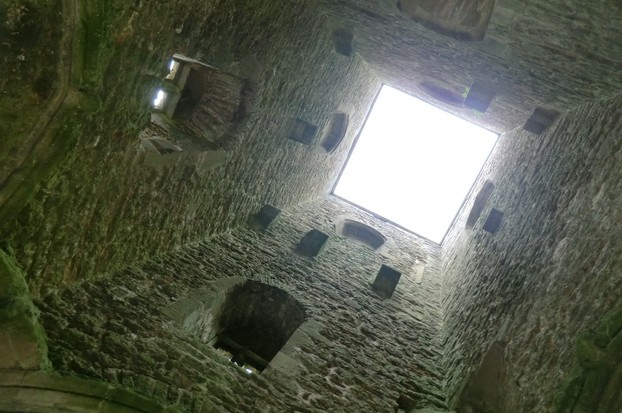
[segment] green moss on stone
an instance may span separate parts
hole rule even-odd
[[[38,321],[39,312],[32,302],[25,279],[14,258],[0,249],[0,330],[20,339],[26,339],[30,342],[35,344],[39,352],[41,360],[40,368],[47,369],[50,365],[47,359],[47,346],[44,332]]]
[[[620,333],[622,330],[622,306],[615,309],[608,314],[603,321],[596,331],[597,337],[596,342],[599,346],[604,347],[608,344],[610,340]]]
[[[80,123],[75,122],[63,125],[56,130],[52,142],[44,147],[36,148],[39,155],[35,154],[35,158],[39,159],[38,163],[34,163],[23,168],[23,179],[16,179],[9,181],[7,187],[2,189],[6,193],[11,195],[4,204],[0,206],[0,227],[4,227],[13,222],[19,212],[24,208],[37,192],[40,184],[45,181],[51,179],[54,173],[62,162],[68,155],[81,132]]]
[[[574,375],[559,398],[558,407],[555,413],[571,413],[583,388],[585,380],[580,371],[574,373]]]
[[[74,50],[78,53],[79,59],[77,59],[81,77],[80,82],[83,88],[96,90],[101,80],[102,76],[101,70],[107,66],[103,61],[107,61],[112,49],[112,45],[110,29],[111,23],[110,0],[101,0],[93,2],[84,2],[84,9],[82,15],[81,23],[76,38],[77,44]],[[122,35],[116,36],[121,39]]]
[[[580,363],[587,368],[597,368],[604,365],[607,361],[607,354],[603,350],[595,344],[592,334],[587,334],[580,337],[577,341],[577,353]]]

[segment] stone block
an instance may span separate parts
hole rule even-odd
[[[347,113],[339,112],[335,112],[332,116],[327,132],[321,142],[321,146],[326,152],[331,153],[340,145],[347,131],[349,121],[349,117]]]

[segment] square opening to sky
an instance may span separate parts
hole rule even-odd
[[[384,85],[379,93],[370,114],[333,192],[337,196],[374,213],[428,239],[440,244],[497,140],[498,135],[394,88]]]

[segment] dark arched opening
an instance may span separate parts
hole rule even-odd
[[[227,295],[219,314],[215,347],[223,349],[231,354],[231,361],[239,366],[251,366],[261,372],[281,349],[296,330],[306,319],[306,312],[304,306],[286,292],[278,288],[255,281],[249,280],[235,286]]]

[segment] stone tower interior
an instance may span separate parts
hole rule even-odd
[[[0,412],[199,412],[622,413],[622,4],[619,0],[157,0],[1,0],[0,9]],[[393,86],[501,135],[441,245],[407,232],[330,194],[382,83]]]

